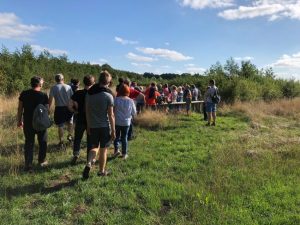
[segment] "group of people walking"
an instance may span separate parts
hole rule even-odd
[[[194,85],[190,86],[178,87],[172,86],[170,89],[167,84],[160,86],[153,83],[145,90],[134,82],[131,82],[127,79],[119,79],[119,83],[116,87],[116,94],[109,87],[113,77],[106,71],[102,71],[99,76],[98,82],[95,84],[95,78],[89,74],[83,78],[84,89],[79,90],[79,80],[72,80],[71,85],[65,84],[63,75],[59,74],[55,75],[56,84],[50,90],[49,96],[41,91],[44,82],[42,77],[37,76],[31,77],[31,89],[22,92],[19,97],[17,120],[18,126],[23,128],[25,139],[24,151],[25,161],[25,171],[33,172],[33,153],[35,138],[37,134],[39,145],[38,163],[42,167],[49,165],[46,159],[47,145],[47,129],[41,130],[33,128],[35,117],[35,111],[37,106],[41,104],[47,108],[49,115],[51,106],[55,101],[54,120],[58,130],[59,146],[63,150],[65,147],[64,137],[65,125],[67,128],[67,140],[73,144],[73,157],[70,164],[75,165],[80,155],[81,141],[86,131],[87,143],[87,162],[83,170],[82,175],[84,179],[88,179],[91,168],[95,163],[97,154],[99,155],[99,167],[98,176],[106,176],[110,174],[110,171],[106,169],[107,151],[110,145],[114,144],[114,153],[113,157],[117,157],[121,156],[125,161],[128,157],[128,140],[133,139],[133,133],[132,120],[135,115],[142,112],[145,106],[154,109],[162,102],[186,102],[188,111],[188,106],[192,101],[196,101],[200,96],[200,92]],[[215,125],[216,113],[216,106],[211,99],[217,89],[214,80],[210,80],[210,87],[204,95],[205,99],[206,110],[208,118],[208,125]],[[74,127],[74,139],[73,136],[73,125]]]

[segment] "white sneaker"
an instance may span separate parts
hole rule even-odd
[[[39,164],[39,165],[44,168],[45,167],[49,166],[48,165],[48,161],[45,161]]]
[[[125,160],[129,157],[128,156],[127,154],[123,155],[122,154],[122,159]]]

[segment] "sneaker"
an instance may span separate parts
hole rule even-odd
[[[214,122],[210,125],[212,126],[216,126],[216,123]]]
[[[84,171],[83,169],[83,174],[82,175],[83,179],[88,179],[89,177],[89,173],[91,168],[89,166],[85,166]]]
[[[44,161],[40,163],[39,162],[40,167],[42,167],[43,168],[48,166],[48,161],[44,160],[46,161]]]
[[[127,154],[123,155],[122,154],[122,159],[125,160],[129,157],[128,156]]]
[[[76,163],[79,157],[77,156],[73,156],[72,160],[71,161],[71,165],[76,165]]]
[[[116,151],[113,155],[114,158],[118,157],[121,153],[120,151]]]
[[[208,123],[204,126],[212,126],[210,125],[212,124]]]
[[[109,170],[105,170],[104,172],[100,172],[100,170],[97,174],[97,175],[103,177],[103,176],[107,176],[111,175],[111,171]]]
[[[67,139],[71,145],[72,141],[73,143],[73,139],[72,135],[69,134],[67,137]]]

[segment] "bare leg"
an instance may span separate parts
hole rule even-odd
[[[68,122],[67,126],[68,124],[68,135],[71,135],[72,136],[73,131],[72,133],[73,129],[73,123]]]
[[[207,112],[208,120],[208,124],[212,123],[211,122],[212,117],[212,113],[211,112]]]
[[[60,143],[64,142],[63,141],[64,131],[64,127],[58,127],[58,134]]]
[[[91,167],[93,161],[96,157],[98,150],[98,148],[94,148],[90,150],[89,153],[88,157],[87,166]]]
[[[107,148],[100,148],[99,161],[99,172],[101,173],[105,173],[105,170],[107,158]]]
[[[212,112],[213,123],[215,124],[216,118],[216,112]]]

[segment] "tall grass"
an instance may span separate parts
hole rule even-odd
[[[138,115],[135,119],[135,123],[139,126],[145,128],[165,128],[167,125],[168,127],[169,119],[165,112],[157,111],[147,110],[142,113]]]
[[[290,117],[294,118],[299,117],[300,113],[300,98],[295,98],[291,100],[282,99],[270,102],[261,101],[251,102],[237,102],[232,105],[224,105],[220,110],[221,115],[225,115],[235,113],[240,113],[248,116],[250,120],[254,122],[258,122],[267,117],[274,116]]]

